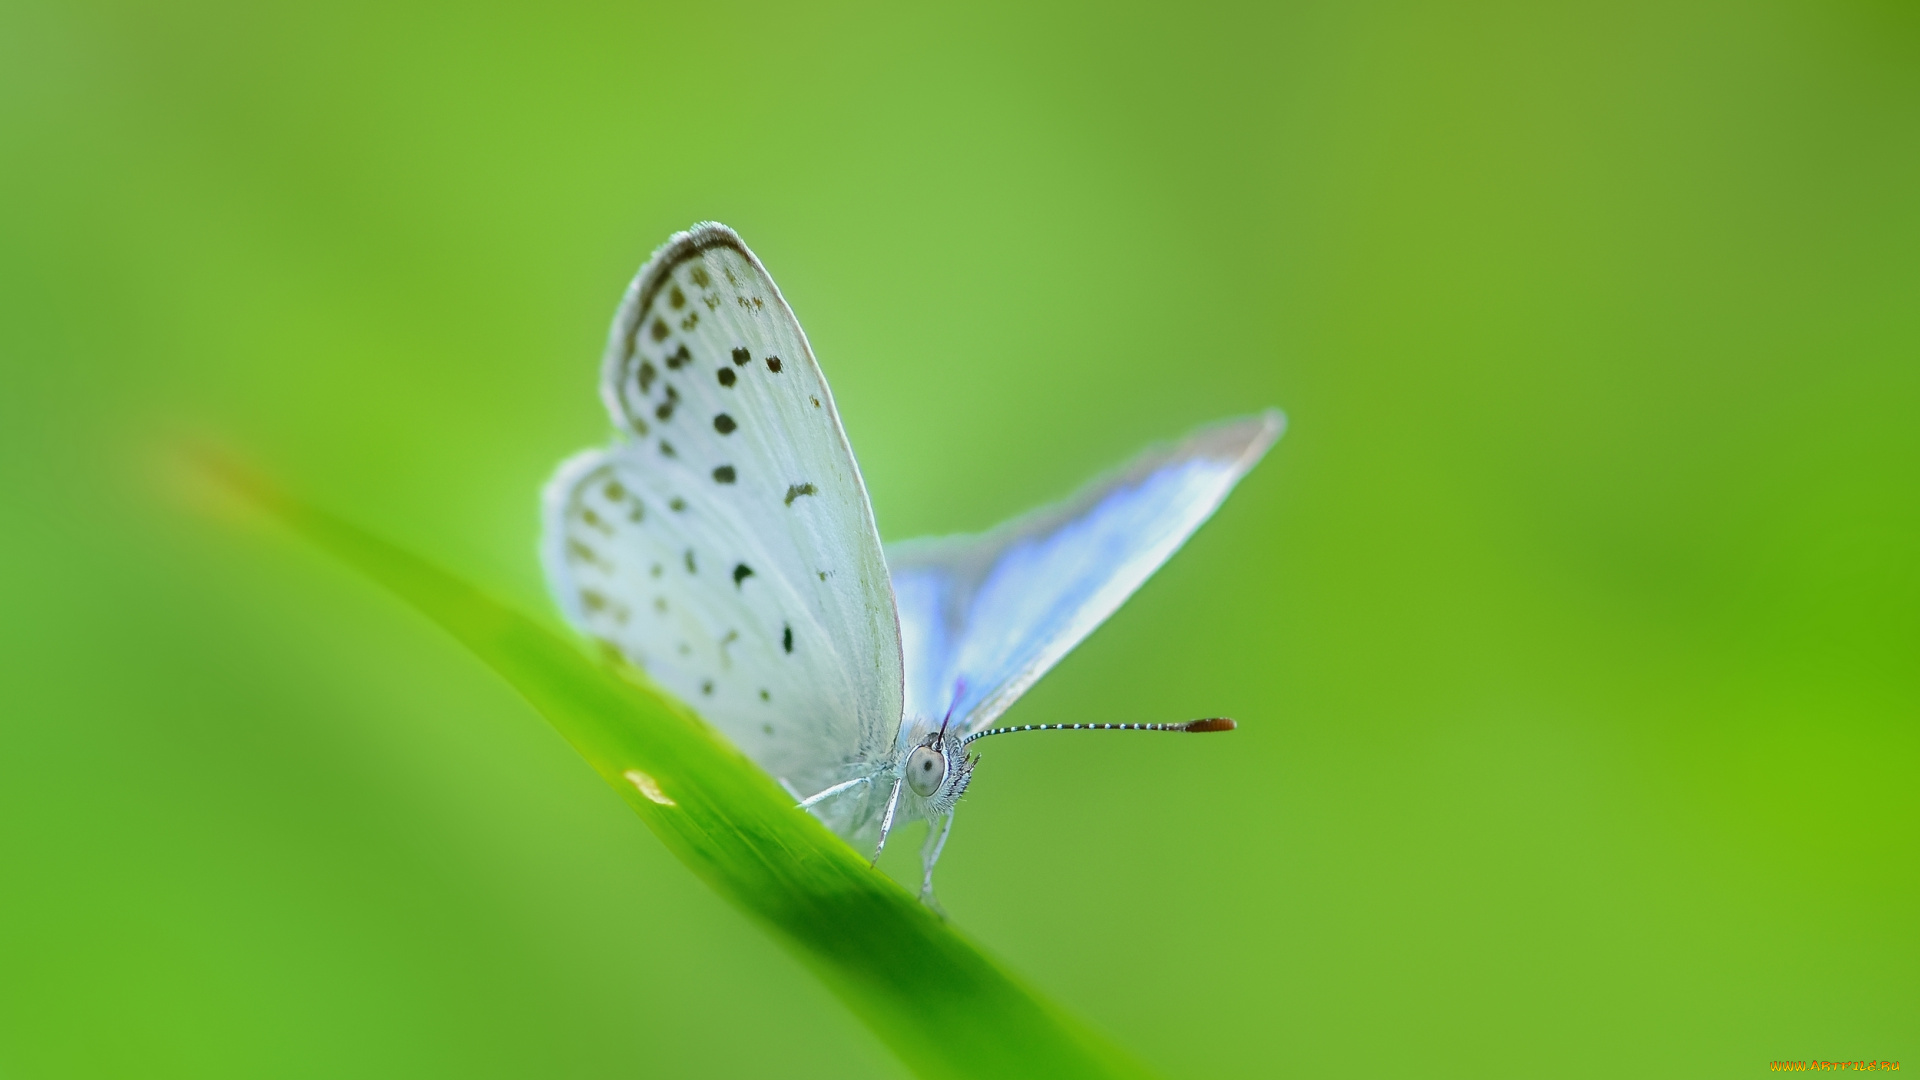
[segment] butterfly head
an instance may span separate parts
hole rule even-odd
[[[949,736],[944,725],[941,730],[928,734],[908,754],[904,765],[905,781],[910,791],[924,801],[927,814],[933,816],[949,812],[964,792],[970,780],[975,761],[965,751],[963,740],[956,736]]]
[[[974,761],[966,753],[964,740],[956,734],[950,738],[948,733],[954,709],[965,692],[965,683],[963,679],[955,685],[954,697],[938,730],[930,733],[910,750],[903,768],[905,782],[911,791],[925,802],[929,817],[949,812],[963,793],[970,779]]]

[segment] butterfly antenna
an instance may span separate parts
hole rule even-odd
[[[959,699],[965,693],[965,680],[963,678],[956,681],[954,695],[942,723],[939,736],[943,740],[953,712]]]
[[[1060,730],[1128,730],[1190,732],[1196,733],[1234,730],[1238,726],[1234,720],[1222,717],[1198,719],[1181,723],[1103,723],[1035,724],[1002,727],[979,731],[963,739],[963,745],[984,737],[1014,732]]]

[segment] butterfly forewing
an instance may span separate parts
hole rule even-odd
[[[589,633],[610,643],[733,738],[757,762],[798,789],[813,790],[848,776],[850,764],[889,751],[901,716],[902,664],[894,602],[867,495],[825,383],[800,327],[769,276],[734,233],[709,224],[677,236],[655,254],[630,288],[615,321],[603,373],[602,395],[628,440],[569,461],[548,489],[545,551],[548,575],[570,617]]]
[[[1271,412],[1200,430],[1174,446],[1149,450],[1117,473],[1094,482],[1066,502],[1031,513],[982,535],[911,540],[888,547],[906,657],[907,715],[923,726],[952,709],[958,731],[969,733],[984,728],[1123,603],[1203,523],[1284,428],[1280,413]]]

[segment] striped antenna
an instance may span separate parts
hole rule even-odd
[[[961,741],[963,746],[976,740],[990,736],[1016,732],[1058,730],[1138,730],[1145,731],[1208,732],[1234,730],[1237,726],[1234,720],[1227,718],[1204,718],[1181,723],[1106,723],[1034,724],[994,728],[973,733]]]

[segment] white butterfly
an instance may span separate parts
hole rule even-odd
[[[990,728],[1007,707],[1110,614],[1207,518],[1283,429],[1277,410],[1207,428],[1170,447],[1153,449],[1059,505],[1035,512],[982,535],[914,540],[883,550],[860,473],[806,336],[762,265],[730,228],[707,222],[669,239],[638,273],[616,314],[603,367],[602,395],[624,439],[565,461],[546,489],[542,557],[551,587],[572,624],[611,645],[726,734],[823,820],[848,840],[875,842],[876,859],[892,828],[915,817],[929,820],[923,897],[975,762],[965,747],[984,735],[1039,727]],[[1083,724],[1049,726],[1202,731],[1231,728],[1231,720],[1177,724]]]

